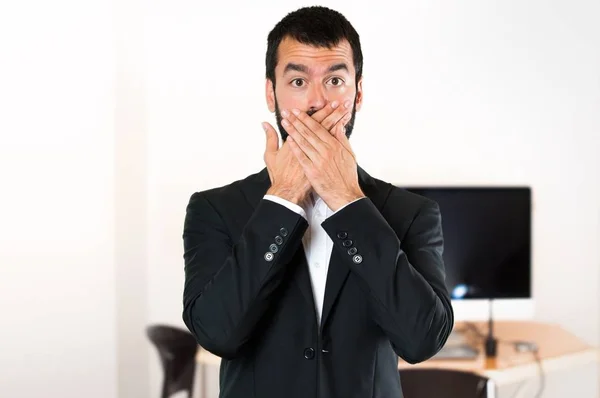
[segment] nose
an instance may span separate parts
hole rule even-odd
[[[309,110],[315,112],[323,108],[327,104],[327,99],[325,93],[324,88],[317,84],[313,84],[310,88],[307,93],[307,106]]]

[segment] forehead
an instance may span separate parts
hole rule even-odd
[[[324,47],[318,47],[301,43],[291,38],[287,37],[281,41],[278,50],[278,60],[276,69],[281,73],[288,63],[302,64],[308,66],[311,71],[318,72],[331,66],[331,64],[344,63],[348,66],[350,72],[354,73],[353,55],[351,47],[347,40],[340,41],[337,45],[330,48]]]

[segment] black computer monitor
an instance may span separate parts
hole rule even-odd
[[[442,217],[442,226],[444,237],[444,259],[446,270],[446,285],[453,299],[498,299],[531,298],[531,222],[532,216],[531,189],[526,187],[403,187],[407,190],[432,199],[439,204]]]

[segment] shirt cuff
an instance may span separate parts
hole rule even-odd
[[[306,213],[303,208],[296,204],[284,199],[274,195],[266,195],[262,198],[269,200],[270,200],[286,207],[290,210],[300,215],[306,220],[308,220],[307,217]]]
[[[357,199],[356,199],[351,202],[350,202],[336,210],[336,211],[332,213],[332,215],[335,214],[344,208],[353,203],[358,201],[359,200],[363,199],[366,197],[362,197]]]

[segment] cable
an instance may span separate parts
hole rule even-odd
[[[524,381],[520,383],[517,389],[513,395],[512,394],[512,398],[516,398],[520,395],[519,394],[525,385],[527,385],[527,381]]]
[[[535,398],[540,398],[545,388],[545,376],[540,356],[539,355],[538,349],[537,348],[533,351],[532,352],[533,354],[538,366],[540,380],[537,395],[536,393]]]
[[[517,352],[531,352],[538,367],[539,375],[539,385],[538,390],[534,398],[540,398],[545,388],[545,376],[538,348],[534,343],[517,340],[507,340],[497,339],[498,343],[507,344],[512,345]],[[476,325],[471,322],[466,322],[465,326],[476,334],[478,338],[485,342],[487,337],[486,333],[482,333]],[[516,397],[525,383],[522,383],[513,396]]]

